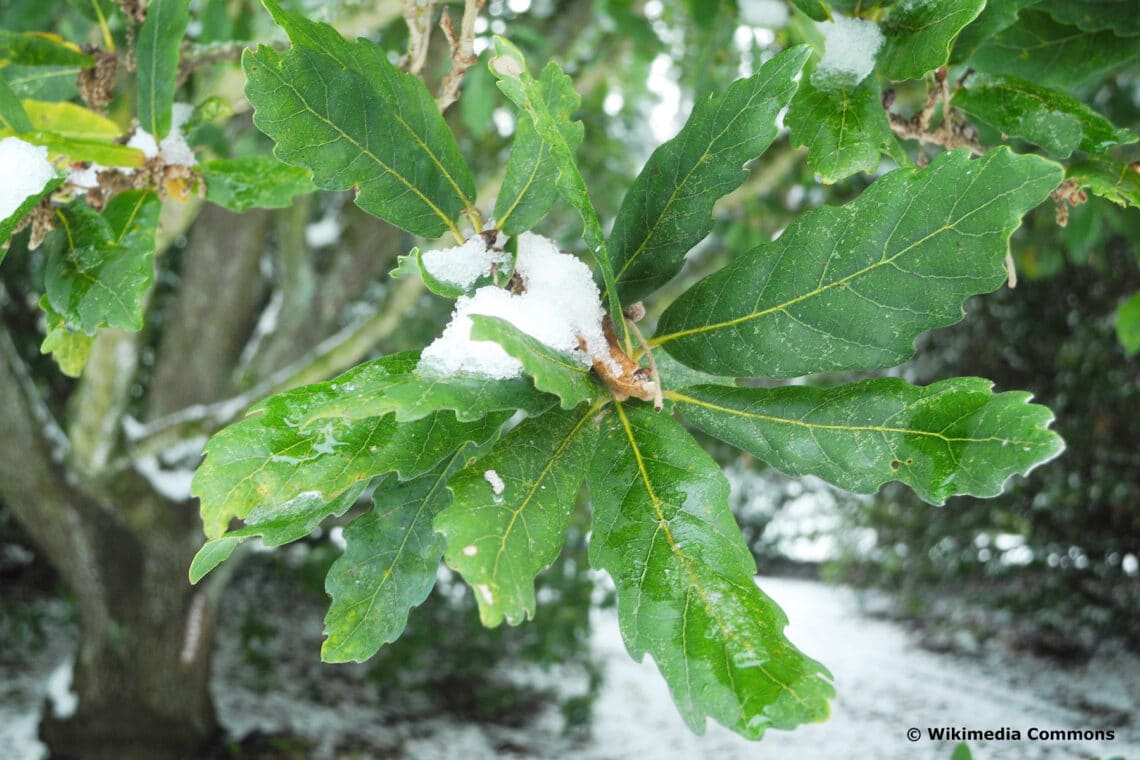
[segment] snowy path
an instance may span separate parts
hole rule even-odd
[[[289,731],[314,741],[312,760],[337,757],[333,747],[340,738],[380,759],[402,747],[401,757],[416,760],[495,760],[513,758],[593,760],[728,760],[820,758],[824,760],[949,760],[955,741],[907,740],[907,728],[952,727],[978,730],[1007,728],[1021,731],[1021,741],[969,742],[977,760],[1059,760],[1121,757],[1140,760],[1140,657],[1122,653],[1102,653],[1086,666],[1066,668],[1027,655],[1016,658],[997,647],[976,658],[931,653],[918,647],[902,626],[860,615],[853,592],[809,581],[765,577],[760,584],[790,616],[789,639],[832,671],[838,694],[830,721],[789,732],[770,731],[761,742],[749,742],[712,723],[700,738],[687,731],[651,659],[637,665],[625,653],[612,609],[595,613],[593,645],[606,666],[606,682],[596,707],[592,738],[585,743],[572,743],[560,734],[560,717],[551,713],[523,729],[459,723],[444,719],[386,727],[371,706],[348,699],[337,706],[312,704],[285,692],[243,694],[230,683],[220,706],[230,730]],[[45,688],[62,691],[67,674],[56,665],[65,655],[66,642],[33,658],[40,672],[18,674],[0,663],[0,721],[0,760],[40,760],[44,748],[34,740],[36,718]],[[1114,729],[1114,742],[1034,742],[1025,737],[1031,727],[1050,729]],[[55,670],[54,685],[45,685],[46,675]]]

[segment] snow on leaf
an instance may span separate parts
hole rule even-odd
[[[645,297],[674,276],[681,268],[685,254],[708,234],[713,225],[712,212],[716,200],[740,186],[749,175],[743,166],[764,152],[777,134],[776,116],[796,91],[796,78],[811,50],[804,45],[778,54],[753,76],[733,83],[724,93],[699,99],[686,123],[676,137],[657,148],[624,197],[611,234],[609,251],[622,297],[630,302]]]
[[[1045,199],[1062,180],[1059,165],[1035,156],[1019,156],[1002,147],[972,161],[964,150],[942,153],[926,169],[898,169],[879,179],[853,201],[842,207],[822,207],[801,215],[778,240],[752,250],[684,292],[661,316],[655,343],[689,366],[718,374],[774,378],[799,376],[821,371],[875,369],[895,365],[913,354],[913,340],[922,332],[959,321],[966,297],[995,290],[1007,279],[1003,264],[1010,236],[1025,213]]]
[[[555,559],[562,547],[578,490],[597,439],[596,407],[569,411],[553,410],[520,423],[474,466],[459,472],[448,483],[455,503],[435,516],[435,529],[447,538],[446,563],[459,572],[474,590],[483,624],[492,628],[505,620],[513,626],[533,617],[536,605],[534,577]]]
[[[720,469],[689,434],[667,414],[656,414],[647,407],[618,404],[605,421],[602,438],[587,476],[594,518],[589,552],[592,567],[607,571],[616,583],[619,621],[627,650],[636,661],[651,653],[669,686],[675,703],[690,729],[702,733],[707,716],[749,738],[759,738],[767,728],[789,729],[802,723],[826,719],[833,691],[826,669],[797,650],[782,634],[787,617],[754,583],[755,564],[728,507],[729,485]]]
[[[803,386],[772,388],[732,388],[704,385],[669,394],[686,420],[706,432],[748,452],[791,476],[815,475],[841,487],[859,493],[873,493],[885,482],[896,480],[910,485],[922,499],[937,505],[958,493],[987,498],[999,494],[1006,479],[1014,473],[1024,474],[1063,451],[1063,441],[1047,427],[1053,415],[1046,407],[1026,403],[1030,395],[1024,392],[993,393],[991,382],[977,378],[954,378],[921,389],[896,378],[881,378],[825,389]]]

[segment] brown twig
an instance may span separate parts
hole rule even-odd
[[[894,99],[891,89],[884,92],[883,105],[893,132],[901,138],[917,140],[921,145],[936,144],[947,149],[967,148],[975,155],[982,155],[985,151],[978,141],[976,128],[962,117],[951,105],[952,94],[947,81],[947,70],[944,66],[935,73],[934,83],[921,110],[909,119],[894,113],[890,109]],[[938,105],[942,105],[942,120],[937,128],[931,128]],[[925,164],[925,154],[920,154],[919,165]],[[959,80],[956,86],[961,86],[963,80]]]
[[[440,26],[450,46],[451,69],[441,82],[436,101],[441,113],[458,100],[461,83],[467,71],[477,63],[478,58],[474,52],[475,21],[486,0],[465,0],[464,10],[461,22],[459,35],[456,36],[451,16],[445,8],[442,14]]]
[[[403,0],[404,16],[409,32],[407,52],[401,61],[401,67],[416,76],[420,75],[426,63],[431,37],[431,21],[434,10],[434,0]]]

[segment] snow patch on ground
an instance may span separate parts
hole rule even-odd
[[[39,194],[56,175],[55,169],[48,159],[48,151],[46,147],[33,145],[15,137],[6,137],[0,141],[0,191],[0,221],[8,219],[29,197]]]

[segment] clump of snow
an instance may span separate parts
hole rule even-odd
[[[818,86],[855,85],[863,81],[873,70],[877,53],[884,41],[884,37],[877,24],[868,20],[849,18],[834,13],[832,22],[817,22],[817,28],[824,37],[824,53],[816,70],[812,75],[812,82]]]
[[[741,22],[750,26],[772,29],[778,29],[786,26],[789,16],[788,6],[781,0],[739,0],[739,17]]]
[[[468,288],[478,279],[489,275],[494,265],[502,265],[509,261],[509,254],[489,247],[482,235],[474,235],[461,245],[447,249],[425,251],[421,257],[425,270],[434,278],[440,282],[464,289]]]
[[[47,147],[33,145],[15,137],[8,137],[0,140],[0,177],[4,177],[0,184],[0,220],[6,220],[30,197],[36,195],[42,191],[47,183],[56,177],[56,171],[48,159]]]
[[[502,479],[494,469],[489,469],[484,472],[484,478],[490,485],[495,496],[498,496],[502,494],[505,488],[505,485]]]
[[[67,181],[71,185],[76,188],[87,190],[94,189],[99,187],[98,172],[107,168],[93,162],[88,168],[70,168]]]
[[[148,160],[160,155],[165,163],[184,166],[192,166],[196,164],[196,157],[186,141],[182,128],[193,113],[193,106],[185,103],[174,103],[172,109],[172,118],[170,131],[160,142],[156,142],[155,137],[139,126],[126,145],[140,150]]]
[[[599,292],[588,267],[579,258],[560,252],[552,241],[540,235],[525,232],[518,237],[518,253],[515,270],[522,280],[524,292],[516,294],[492,285],[481,287],[473,295],[458,298],[451,320],[441,335],[423,351],[417,369],[419,373],[440,376],[467,373],[498,379],[514,378],[521,374],[522,366],[495,342],[471,340],[471,315],[483,315],[501,318],[553,349],[573,355],[583,366],[589,366],[594,358],[611,361],[601,325],[603,314]],[[579,336],[585,341],[586,351],[579,350]]]

